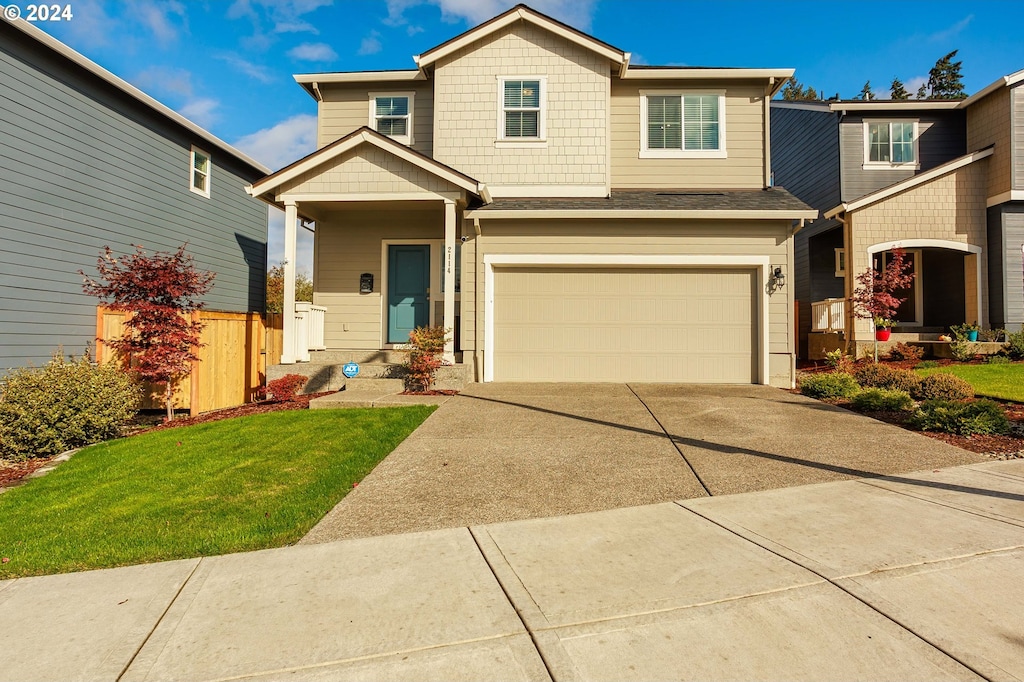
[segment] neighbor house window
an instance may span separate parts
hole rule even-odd
[[[545,97],[545,78],[500,78],[499,98],[500,96],[499,140],[522,141],[542,141],[545,137],[545,119],[544,115]]]
[[[914,121],[864,121],[865,145],[865,168],[918,168],[918,124]]]
[[[703,157],[722,158],[726,157],[724,95],[720,93],[702,93],[647,91],[641,93],[641,127],[640,156],[653,158],[664,157]]]
[[[846,271],[846,255],[845,248],[834,248],[835,258],[835,277],[845,277]]]
[[[414,94],[409,92],[401,93],[370,93],[370,123],[371,127],[381,133],[390,137],[403,144],[412,145],[413,115]]]
[[[210,194],[210,183],[211,161],[209,154],[193,146],[191,149],[190,160],[190,187],[191,191],[203,196],[209,198]]]

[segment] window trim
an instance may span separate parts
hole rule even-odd
[[[836,277],[845,277],[846,273],[845,261],[846,257],[846,249],[843,247],[838,247],[834,249],[835,255],[835,261],[834,268]]]
[[[639,91],[640,105],[640,137],[639,158],[727,158],[726,113],[726,90],[702,89],[698,90],[690,89],[643,89]],[[648,96],[678,96],[682,97],[695,95],[717,96],[719,100],[719,148],[714,150],[660,149],[648,149]],[[683,114],[683,134],[685,140],[685,114]]]
[[[495,146],[512,148],[519,147],[535,147],[547,145],[546,128],[547,102],[547,76],[531,75],[509,75],[497,77],[497,113]],[[506,137],[505,132],[505,121],[504,90],[506,81],[539,81],[538,137]]]
[[[875,119],[863,119],[862,124],[863,146],[863,160],[862,169],[867,170],[920,170],[919,139],[919,120],[903,118],[883,119],[873,118]],[[881,161],[870,161],[870,124],[888,124],[890,128],[890,157],[892,146],[892,123],[913,123],[912,137],[914,161],[898,163]]]
[[[190,191],[206,198],[210,198],[210,194],[213,162],[211,155],[195,145],[191,145],[189,158],[188,179],[188,186]],[[206,158],[207,163],[205,190],[200,189],[195,186],[194,177],[196,170],[196,157],[197,153]]]
[[[402,136],[390,135],[382,134],[397,142],[410,146],[414,143],[415,91],[377,91],[379,92],[368,92],[368,102],[369,126],[372,130],[380,132],[377,127],[376,100],[379,97],[407,97],[408,101],[407,130],[409,134]]]

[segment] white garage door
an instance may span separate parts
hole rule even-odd
[[[494,268],[494,379],[498,381],[530,381],[748,383],[757,382],[755,278],[752,269],[568,268]]]

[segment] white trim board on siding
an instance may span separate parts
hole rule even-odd
[[[729,220],[752,219],[783,219],[790,220],[807,219],[812,220],[818,217],[817,211],[811,210],[631,210],[530,210],[493,209],[489,210],[466,210],[465,218],[482,219],[673,219],[725,219]]]
[[[692,267],[749,267],[755,271],[758,282],[766,282],[770,266],[770,256],[663,255],[609,254],[485,254],[483,258],[485,269],[484,303],[485,307],[484,340],[484,382],[494,381],[494,268],[548,266],[565,266],[650,267],[654,268],[675,267],[683,268]],[[757,355],[758,365],[758,383],[767,385],[769,373],[769,309],[770,297],[765,286],[758,286],[761,294],[759,298],[756,325],[759,331]]]

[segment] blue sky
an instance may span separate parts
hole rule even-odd
[[[36,25],[275,170],[315,149],[315,102],[291,79],[294,73],[414,68],[412,57],[517,3],[504,0],[72,0],[73,20]],[[1024,6],[1016,1],[924,2],[737,1],[693,2],[678,0],[537,0],[527,4],[633,54],[633,63],[666,65],[769,67],[795,67],[797,79],[823,93],[854,97],[868,79],[879,96],[886,96],[891,79],[897,75],[913,93],[937,58],[958,48],[967,92],[975,92],[999,77],[1024,68],[1024,42],[1019,35]],[[281,259],[280,216],[271,217],[270,261]],[[299,268],[311,270],[311,240],[304,234],[300,246]]]

